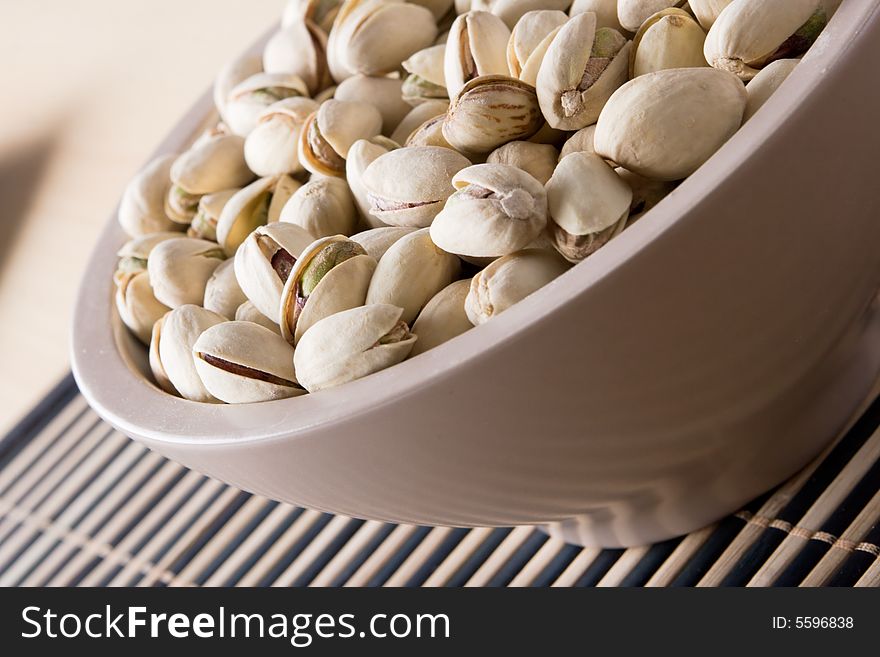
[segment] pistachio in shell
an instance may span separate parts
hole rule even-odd
[[[419,337],[410,353],[411,357],[431,349],[461,334],[470,329],[472,325],[465,312],[464,303],[470,288],[471,279],[455,281],[434,295],[421,312],[412,327],[412,332]]]
[[[646,20],[634,37],[630,60],[630,78],[656,71],[669,69],[708,66],[703,54],[703,50],[706,34],[689,13],[677,8],[671,8],[657,13]]]
[[[298,154],[301,164],[312,173],[329,176],[344,176],[346,158],[351,145],[360,139],[368,139],[380,134],[382,129],[382,116],[373,105],[358,101],[344,101],[332,99],[326,101],[308,118],[300,135]]]
[[[225,104],[223,119],[235,135],[246,137],[256,125],[260,115],[269,106],[285,98],[309,95],[308,85],[298,75],[290,73],[268,73],[262,72],[251,76],[238,84],[231,90]]]
[[[224,261],[216,268],[206,284],[203,307],[228,319],[234,319],[235,313],[238,307],[248,299],[238,283],[234,268],[234,259],[229,259]]]
[[[618,19],[622,27],[629,32],[636,32],[647,19],[658,12],[673,7],[678,7],[684,5],[686,0],[618,0]]]
[[[260,325],[272,331],[280,337],[281,334],[279,325],[271,320],[258,310],[252,302],[249,300],[243,303],[236,311],[234,318],[237,321],[249,321]]]
[[[202,305],[206,286],[214,271],[225,258],[223,251],[216,243],[187,237],[165,240],[154,247],[149,256],[147,265],[150,281],[156,299],[171,309],[187,304]]]
[[[793,71],[801,60],[795,59],[781,59],[773,62],[758,72],[746,87],[748,97],[743,119],[744,123],[750,119],[769,99]]]
[[[377,109],[382,119],[381,134],[390,136],[394,130],[411,108],[410,104],[403,99],[403,82],[400,78],[384,77],[375,77],[357,74],[341,82],[337,88],[333,98],[342,101],[359,101],[368,103]]]
[[[506,50],[510,35],[510,30],[499,17],[484,11],[469,11],[457,17],[451,26],[444,56],[444,76],[449,98],[454,99],[469,81],[482,76],[507,74],[508,70],[506,59]]]
[[[383,222],[371,213],[368,196],[362,182],[362,175],[368,166],[381,155],[399,146],[390,140],[378,140],[374,138],[369,140],[364,139],[356,141],[349,150],[348,158],[346,158],[346,178],[362,224],[369,227],[375,227],[386,226]]]
[[[299,139],[307,118],[318,109],[318,103],[305,97],[294,97],[279,101],[270,106],[261,114],[255,127],[247,136],[244,146],[244,154],[247,165],[256,174],[263,177],[286,174],[294,174],[304,171],[298,157]]]
[[[118,276],[115,298],[117,310],[122,321],[143,344],[149,345],[153,326],[157,320],[171,309],[156,299],[151,286],[148,271],[132,271]]]
[[[300,18],[285,25],[268,40],[263,53],[263,70],[267,73],[293,74],[298,76],[305,84],[310,95],[314,95],[332,83],[326,55],[327,34],[308,18]]]
[[[217,227],[217,240],[229,258],[233,256],[243,241],[258,227],[278,220],[282,209],[292,195],[299,187],[299,183],[288,176],[274,176],[259,179],[235,193],[226,203],[220,215]]]
[[[217,241],[217,225],[223,208],[230,198],[238,192],[240,188],[233,188],[205,195],[200,197],[196,212],[187,231],[187,236],[212,241]]]
[[[445,80],[444,63],[446,44],[441,44],[428,47],[415,53],[401,64],[408,74],[402,85],[401,92],[403,100],[413,106],[432,99],[448,99],[448,93]]]
[[[180,225],[168,217],[165,207],[165,202],[171,186],[170,175],[171,167],[177,157],[174,153],[154,158],[128,183],[121,199],[118,212],[118,221],[127,234],[132,237],[137,237],[158,232],[180,230]]]
[[[487,159],[487,163],[510,165],[522,170],[529,174],[542,184],[546,184],[555,169],[559,154],[555,147],[549,144],[536,143],[524,141],[512,141],[491,152]]]
[[[413,132],[428,120],[438,116],[444,116],[449,108],[449,101],[444,99],[435,99],[433,100],[427,100],[417,105],[404,117],[391,136],[391,140],[398,144],[404,144]]]
[[[574,16],[581,13],[592,12],[596,14],[597,20],[597,28],[608,27],[620,31],[625,31],[622,26],[618,17],[617,4],[617,0],[574,0],[569,10],[569,15]]]
[[[297,190],[286,203],[281,212],[280,221],[294,224],[300,226],[316,238],[327,237],[338,234],[349,235],[355,232],[357,216],[353,198],[347,183],[343,178],[324,177],[311,180]]]
[[[391,246],[391,245],[404,236],[416,230],[417,228],[392,226],[383,226],[363,231],[351,236],[351,240],[356,242],[362,246],[368,255],[378,261]]]
[[[521,18],[512,29],[506,52],[509,74],[525,81],[534,86],[536,81],[537,71],[548,46],[552,39],[547,37],[555,34],[562,25],[569,19],[563,11],[546,9],[530,11]]]
[[[733,0],[690,0],[688,4],[692,12],[704,30],[708,31],[712,26],[717,18],[726,6],[730,4]]]

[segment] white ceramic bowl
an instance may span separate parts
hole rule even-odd
[[[871,305],[880,281],[880,204],[875,163],[880,152],[880,91],[875,72],[880,56],[879,0],[847,0],[813,49],[775,97],[704,166],[641,221],[582,264],[499,317],[434,350],[352,384],[299,398],[241,406],[200,405],[163,394],[145,378],[145,354],[122,327],[111,300],[115,251],[126,238],[113,217],[108,222],[85,273],[73,328],[73,366],[80,388],[96,410],[114,426],[166,456],[243,489],[307,507],[379,520],[465,526],[551,523],[551,531],[577,542],[607,546],[641,544],[690,531],[731,511],[802,467],[835,433],[866,394],[880,366],[879,326]],[[207,95],[172,133],[158,152],[181,150],[211,107]]]

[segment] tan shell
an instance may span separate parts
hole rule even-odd
[[[236,86],[251,76],[262,72],[262,58],[261,54],[247,53],[225,65],[220,71],[215,79],[213,87],[213,97],[215,105],[222,119],[226,121],[225,110],[229,95]]]
[[[369,255],[378,261],[393,244],[404,236],[415,231],[416,228],[392,226],[383,226],[364,231],[351,236],[351,240],[360,244]]]
[[[289,190],[295,188],[296,184],[284,188],[276,200],[276,189],[283,177],[267,177],[259,179],[235,193],[226,203],[219,217],[217,228],[217,240],[229,257],[233,256],[241,244],[254,229],[269,222],[272,217],[272,206],[283,202]]]
[[[413,132],[408,137],[404,146],[408,147],[417,146],[436,146],[445,148],[455,150],[453,146],[448,142],[443,134],[444,115],[440,115],[427,120]]]
[[[263,54],[263,70],[268,73],[294,74],[300,77],[306,85],[310,95],[314,95],[332,83],[326,56],[327,36],[323,30],[308,19],[301,18],[291,22],[283,27],[270,38],[265,47]]]
[[[644,22],[648,18],[661,10],[685,4],[685,0],[618,0],[618,20],[623,28],[631,32],[636,32]]]
[[[308,116],[318,108],[318,104],[313,100],[302,97],[295,97],[280,101],[270,106],[262,113],[256,126],[245,139],[244,154],[248,167],[259,176],[269,176],[301,172],[303,168],[299,161],[297,151],[300,134]]]
[[[418,338],[410,354],[411,357],[417,355],[435,347],[463,333],[473,327],[464,309],[464,303],[470,288],[471,280],[467,279],[451,283],[436,294],[424,307],[413,326],[412,331]]]
[[[537,78],[542,63],[551,44],[563,25],[559,25],[546,34],[542,40],[534,47],[529,56],[522,64],[522,68],[518,76],[523,81],[533,86],[537,86]]]
[[[607,103],[599,119],[594,137],[595,149],[599,155],[647,178],[672,181],[685,178],[696,170],[737,131],[741,124],[747,96],[744,86],[734,75],[714,68],[691,68],[662,71],[641,76],[622,86]]]
[[[597,28],[607,27],[620,31],[624,30],[620,23],[617,12],[617,0],[574,0],[569,10],[569,15],[573,17],[578,14],[588,12],[592,12],[596,14],[597,20]]]
[[[341,178],[324,177],[312,179],[297,190],[282,209],[280,221],[294,224],[300,226],[316,238],[327,237],[338,234],[349,235],[355,231],[357,216],[353,198],[346,181]]]
[[[216,242],[217,237],[216,230],[220,215],[228,200],[238,192],[238,187],[204,195],[199,200],[198,208],[187,231],[187,236]]]
[[[281,399],[305,394],[305,390],[297,383],[293,362],[293,349],[285,340],[269,329],[254,323],[245,321],[229,321],[209,327],[201,334],[193,346],[193,356],[196,370],[206,388],[213,396],[227,403],[249,403]]]
[[[559,154],[555,147],[549,144],[543,144],[521,141],[514,141],[506,144],[493,151],[488,155],[487,162],[495,164],[504,164],[516,167],[528,173],[543,185],[549,180],[556,166]]]
[[[494,15],[484,11],[470,11],[457,17],[451,26],[444,57],[444,75],[449,97],[453,100],[468,82],[480,76],[493,75],[505,75],[508,71],[506,60],[506,49],[510,36],[510,31],[501,19]]]
[[[148,261],[148,270],[153,291],[157,300],[170,308],[174,308],[187,304],[202,305],[207,282],[224,258],[222,251],[216,243],[185,237],[163,241],[151,251]]]
[[[392,134],[390,139],[399,144],[404,144],[407,140],[411,133],[428,120],[434,117],[445,115],[449,107],[449,102],[445,100],[430,100],[415,106],[403,119]]]
[[[660,12],[647,19],[634,37],[630,60],[630,78],[656,71],[669,69],[708,66],[703,54],[703,50],[706,34],[697,22],[685,11],[675,8],[671,8]]]
[[[629,210],[630,217],[626,225],[630,225],[634,222],[636,217],[650,210],[676,188],[677,182],[651,180],[623,168],[618,167],[614,170],[620,178],[629,185],[632,192],[632,198]]]
[[[203,307],[229,319],[234,319],[235,313],[238,307],[248,299],[240,287],[236,277],[233,258],[220,263],[206,284]]]
[[[346,161],[346,178],[360,217],[364,224],[371,227],[386,226],[383,222],[371,213],[367,194],[362,182],[362,174],[370,164],[381,155],[390,151],[390,144],[384,143],[378,143],[374,140],[357,140],[349,150],[349,155]]]
[[[304,80],[297,75],[289,73],[258,73],[244,80],[234,87],[227,98],[223,115],[224,121],[235,134],[244,137],[254,128],[260,115],[267,107],[284,98],[309,95],[309,90]]]
[[[149,346],[153,326],[170,308],[158,301],[155,297],[150,284],[149,274],[145,271],[126,273],[118,278],[115,299],[117,310],[123,322],[142,343]]]
[[[704,30],[708,31],[712,26],[717,18],[726,6],[730,4],[733,0],[690,0],[688,4],[691,10]]]
[[[352,144],[360,139],[368,139],[381,133],[382,125],[382,116],[373,105],[357,101],[344,101],[331,99],[324,102],[316,112],[308,118],[300,136],[298,151],[301,164],[311,172],[323,175],[340,176],[344,175],[345,165],[344,161]]]
[[[454,5],[454,0],[408,0],[412,3],[426,8],[431,11],[435,21],[440,22],[450,11]]]
[[[358,379],[400,362],[407,357],[417,339],[409,331],[405,324],[401,326],[401,308],[390,305],[378,304],[353,308],[330,316],[317,323],[306,332],[298,344],[294,356],[294,363],[299,382],[312,392],[332,387]],[[383,342],[383,337],[395,331],[399,338],[390,343]]]
[[[569,6],[572,0],[473,0],[472,9],[487,11],[497,16],[512,30],[527,13],[538,10],[565,11]]]
[[[382,118],[381,134],[390,135],[410,110],[411,106],[402,98],[402,80],[388,77],[373,77],[359,74],[342,81],[338,86],[333,98],[343,101],[360,101],[368,103],[378,110]]]
[[[254,175],[247,166],[244,157],[244,139],[235,135],[219,134],[208,139],[202,140],[176,159],[170,168],[170,177],[174,185],[193,195],[201,195],[243,186],[253,180]]]
[[[171,187],[170,174],[171,167],[177,156],[172,153],[156,158],[146,165],[127,185],[119,205],[118,220],[125,232],[132,237],[136,237],[162,231],[171,231],[179,229],[179,225],[168,217],[165,211],[165,200]]]
[[[281,336],[280,326],[271,320],[258,310],[254,304],[248,300],[241,305],[236,311],[234,319],[237,321],[249,321],[260,325],[273,331],[276,335]]]
[[[165,315],[154,329],[151,347],[151,356],[155,351],[155,357],[151,358],[151,365],[157,381],[167,380],[173,388],[183,397],[192,401],[207,402],[214,402],[218,401],[205,387],[197,372],[192,352],[193,346],[202,333],[212,326],[227,321],[222,316],[195,305],[187,304],[173,310]]]
[[[773,62],[761,70],[748,84],[746,88],[748,97],[743,119],[743,123],[747,121],[760,109],[791,73],[801,60],[795,59],[781,59]]]
[[[546,51],[546,47],[536,52],[540,44],[566,22],[568,18],[564,12],[556,10],[539,10],[526,13],[512,29],[506,52],[509,74],[528,82],[534,86],[535,80],[526,80],[522,75],[524,69],[532,67],[537,74],[537,66],[530,61],[533,57],[542,58]]]
[[[288,0],[282,15],[281,24],[285,27],[295,21],[304,18],[309,19],[328,33],[329,33],[343,0]]]
[[[452,181],[456,191],[449,199],[430,227],[431,240],[439,247],[448,252],[471,257],[499,257],[526,247],[542,233],[547,223],[547,198],[543,184],[521,169],[509,165],[488,163],[473,165],[457,173]]]
[[[366,304],[390,304],[403,308],[402,320],[408,324],[412,322],[427,302],[438,292],[458,277],[461,263],[457,257],[442,250],[431,241],[428,228],[423,228],[403,237],[396,241],[381,258],[371,281],[366,297]]]
[[[463,153],[484,154],[510,141],[526,139],[535,134],[544,123],[534,87],[515,78],[491,75],[473,79],[465,85],[450,107],[443,124],[443,134],[449,143]]]
[[[415,53],[402,63],[403,68],[409,73],[417,75],[431,83],[441,87],[446,87],[445,73],[444,68],[444,59],[446,48],[445,44],[431,46]]]
[[[169,379],[162,365],[158,347],[160,341],[161,331],[164,320],[170,312],[170,311],[155,322],[152,330],[148,353],[148,360],[150,368],[154,381],[159,388],[170,395],[180,396]]]
[[[573,134],[563,145],[559,157],[560,161],[569,154],[573,152],[582,152],[595,153],[594,140],[594,134],[597,126],[594,124],[581,129]]]
[[[440,147],[427,146],[423,147],[409,147],[393,150],[380,156],[371,163],[363,173],[361,181],[370,203],[370,213],[388,225],[415,227],[424,227],[429,225],[453,191],[451,181],[457,172],[470,165],[470,161],[455,151]]]

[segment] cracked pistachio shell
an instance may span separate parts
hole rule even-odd
[[[634,37],[630,60],[630,78],[660,70],[708,66],[702,51],[706,35],[698,23],[685,11],[675,8],[671,8],[657,13],[646,20]]]
[[[611,94],[626,81],[632,43],[618,32],[608,28],[596,29],[596,14],[584,13],[573,17],[561,27],[550,44],[538,70],[536,87],[541,109],[551,127],[564,130],[577,130],[594,123]]]
[[[627,226],[632,224],[637,216],[642,214],[653,208],[677,186],[677,182],[651,180],[623,168],[618,167],[614,170],[620,178],[628,184],[632,192],[632,199],[629,210],[630,219],[626,222]]]
[[[428,100],[414,107],[403,119],[392,134],[391,139],[398,144],[404,144],[412,133],[429,119],[439,116],[444,116],[449,108],[449,102],[446,100]]]
[[[222,68],[215,79],[213,87],[213,97],[215,105],[222,119],[226,123],[226,105],[230,94],[237,85],[254,75],[262,72],[262,55],[253,53],[247,53],[231,61]]]
[[[541,10],[565,11],[570,5],[572,0],[474,0],[472,6],[473,10],[487,11],[499,17],[509,29],[513,30],[523,16],[532,11]]]
[[[435,146],[455,150],[453,146],[448,142],[443,134],[443,124],[445,116],[441,115],[428,120],[411,133],[404,146],[408,147],[425,146]]]
[[[205,195],[200,198],[197,210],[187,231],[187,236],[212,241],[217,241],[217,225],[220,215],[228,200],[238,192],[240,188],[233,188]]]
[[[327,317],[312,326],[300,339],[294,354],[294,363],[299,382],[310,392],[337,386],[363,377],[403,361],[409,354],[417,340],[401,317],[402,309],[386,303],[353,308]]]
[[[525,171],[508,164],[476,164],[457,173],[452,181],[456,191],[449,199],[430,227],[431,240],[444,251],[468,257],[499,257],[524,248],[539,236],[547,225],[547,197],[543,185]]]
[[[506,52],[509,74],[528,82],[534,86],[535,82],[534,76],[530,81],[522,75],[525,70],[533,71],[536,76],[539,65],[551,40],[547,39],[548,35],[555,33],[569,18],[564,12],[556,10],[537,10],[526,13],[513,28],[507,46]],[[547,41],[543,48],[538,47]]]
[[[606,27],[620,31],[624,31],[620,23],[617,12],[617,0],[574,0],[569,10],[569,15],[572,16],[587,12],[592,12],[596,14],[597,20],[597,28]]]
[[[360,101],[368,103],[377,109],[382,118],[381,133],[386,136],[391,134],[400,122],[410,110],[411,106],[402,97],[403,80],[385,77],[371,77],[359,74],[346,79],[338,85],[334,98],[343,101]]]
[[[215,270],[224,259],[223,251],[216,243],[187,237],[182,237],[165,241],[153,247],[148,260],[148,271],[156,299],[172,309],[186,304],[202,305],[206,285]]]
[[[467,83],[450,106],[443,124],[443,135],[456,149],[464,153],[482,154],[488,153],[507,142],[530,138],[545,124],[534,87],[516,78],[492,75],[476,78]]]
[[[744,114],[743,122],[748,121],[781,85],[794,69],[800,60],[796,59],[781,59],[773,62],[761,70],[746,86],[746,90],[748,97]]]
[[[233,319],[237,308],[248,299],[240,287],[234,269],[234,260],[230,259],[221,263],[216,269],[207,283],[205,290],[203,307],[228,319]]]
[[[298,147],[298,154],[301,164],[310,172],[327,176],[343,176],[345,171],[345,160],[352,144],[360,139],[368,139],[380,134],[382,127],[382,116],[374,106],[363,102],[331,99],[326,101],[306,120],[306,124],[301,132]]]
[[[678,7],[685,4],[685,0],[618,0],[618,19],[622,27],[629,32],[636,32],[647,19],[658,12],[671,7]]]
[[[170,381],[162,365],[158,349],[161,331],[164,320],[170,312],[170,311],[155,321],[152,330],[148,352],[148,360],[151,372],[155,383],[160,389],[169,394],[179,396],[179,394]]]
[[[413,326],[412,332],[419,337],[409,356],[415,356],[448,341],[470,329],[472,325],[465,312],[464,303],[470,288],[471,280],[467,279],[454,282],[439,291],[424,307]]]
[[[398,146],[389,140],[385,141],[369,140],[364,139],[356,141],[349,150],[349,155],[346,161],[346,178],[360,218],[365,225],[372,227],[386,226],[383,222],[370,212],[370,206],[366,191],[362,183],[362,174],[370,164],[381,155],[388,152]]]
[[[285,27],[298,20],[305,18],[317,24],[325,33],[329,32],[343,0],[288,0],[282,15],[281,26]]]
[[[191,195],[202,195],[245,185],[255,178],[244,160],[244,139],[236,135],[219,134],[201,140],[175,160],[170,169],[170,177],[174,186]]]
[[[145,271],[127,273],[118,277],[115,299],[117,310],[123,322],[142,343],[149,346],[153,324],[171,309],[158,301],[155,297],[150,283],[149,274]]]
[[[661,71],[640,76],[621,87],[608,102],[600,115],[594,136],[595,152],[620,166],[651,179],[668,181],[683,179],[695,171],[737,131],[741,124],[747,97],[745,89],[740,80],[728,72],[711,68],[690,68]]]
[[[341,235],[318,239],[302,252],[282,291],[279,314],[282,336],[292,344],[297,343],[305,331],[325,317],[364,304],[371,278],[376,267],[376,260],[368,255],[361,245]]]
[[[165,231],[146,235],[132,239],[125,243],[117,252],[119,259],[114,277],[114,281],[118,284],[122,276],[131,273],[138,273],[146,270],[149,254],[155,246],[164,241],[181,237],[181,233]]]
[[[197,373],[206,389],[216,398],[227,403],[248,403],[287,398],[305,394],[305,390],[297,383],[293,361],[294,352],[292,347],[281,337],[269,329],[254,323],[245,321],[229,321],[211,326],[200,335],[193,346],[193,356]]]
[[[455,151],[445,148],[433,146],[420,146],[396,149],[379,156],[364,171],[361,181],[368,197],[371,214],[388,225],[415,227],[428,227],[453,191],[451,181],[456,173],[470,165],[470,161]]]
[[[541,249],[526,249],[497,259],[475,275],[471,282],[465,301],[465,311],[470,322],[475,326],[484,323],[545,285],[566,271],[570,265],[554,251]]]
[[[395,242],[381,258],[371,281],[366,297],[366,304],[392,304],[403,309],[402,320],[410,324],[429,300],[438,292],[457,278],[460,270],[460,262],[457,257],[437,247],[430,238],[429,229],[424,228],[404,236]]]
[[[246,301],[236,310],[234,318],[237,321],[246,321],[255,323],[271,330],[280,337],[281,335],[280,327],[261,312],[256,307],[251,301]]]
[[[778,59],[799,57],[812,45],[827,23],[828,13],[820,0],[788,0],[784,2],[768,2],[764,0],[734,0],[719,15],[709,31],[704,45],[704,56],[711,66],[734,74],[744,80],[751,80],[759,69]]]
[[[446,44],[438,44],[426,48],[415,53],[401,64],[409,75],[403,82],[401,92],[404,101],[413,106],[432,99],[448,99],[448,93],[446,87],[444,64]]]
[[[224,317],[196,305],[187,304],[173,310],[158,321],[153,331],[150,355],[151,368],[157,381],[164,390],[169,391],[167,384],[182,397],[193,401],[206,402],[214,402],[218,401],[205,387],[196,369],[192,349],[201,334],[210,327],[227,321]]]
[[[415,231],[417,228],[392,226],[383,226],[363,231],[351,236],[351,240],[356,242],[362,246],[368,255],[378,261],[393,244],[404,236]]]
[[[235,134],[244,137],[256,126],[260,114],[269,106],[285,98],[310,95],[305,82],[297,75],[289,73],[258,73],[242,81],[232,89],[225,104],[224,121]]]
[[[314,95],[332,83],[326,57],[327,37],[324,31],[310,20],[301,18],[283,27],[270,38],[265,47],[263,54],[263,68],[266,73],[294,74],[300,77],[307,87],[309,94]]]
[[[318,103],[305,97],[295,97],[279,101],[268,107],[261,115],[256,126],[247,136],[244,146],[244,155],[248,167],[259,176],[270,176],[301,172],[303,168],[298,157],[298,145],[301,132],[309,115],[318,109]]]
[[[506,144],[488,154],[487,163],[509,165],[525,171],[543,185],[549,180],[556,166],[559,153],[553,145],[519,141],[514,141]]]
[[[690,9],[704,30],[708,31],[712,26],[723,9],[733,1],[731,0],[689,0]]]
[[[282,209],[280,221],[300,226],[316,238],[327,237],[338,234],[351,235],[355,230],[357,215],[355,205],[347,182],[342,178],[325,177],[312,179],[297,190]]]
[[[575,152],[582,152],[595,153],[594,140],[594,134],[597,126],[594,124],[578,130],[567,139],[560,150],[559,161],[560,161],[569,154]]]
[[[165,201],[171,187],[170,174],[171,168],[177,156],[173,154],[156,157],[142,169],[127,185],[120,202],[118,213],[118,222],[129,236],[135,237],[163,231],[172,231],[180,227],[168,217],[165,210]]]
[[[469,11],[457,17],[451,26],[444,56],[444,75],[449,98],[454,99],[468,82],[480,76],[507,74],[506,49],[510,36],[510,30],[499,17],[484,11]]]
[[[232,257],[249,234],[258,227],[278,220],[281,210],[300,184],[288,176],[261,178],[235,193],[226,203],[219,217],[217,228],[217,240],[228,256]]]
[[[558,251],[567,259],[573,262],[582,260],[603,245],[615,234],[615,230],[628,216],[633,196],[631,188],[606,162],[596,155],[584,152],[570,154],[561,160],[546,187],[550,216],[549,232]]]
[[[235,276],[245,295],[262,314],[277,324],[279,320],[278,311],[283,287],[301,253],[314,241],[314,237],[304,229],[294,224],[278,222],[259,227],[249,235],[236,253],[234,261]]]
[[[398,70],[402,62],[414,53],[432,44],[437,35],[437,27],[432,13],[424,7],[408,3],[379,0],[347,0],[340,9],[330,33],[328,44],[328,59],[332,76],[338,83],[354,74],[381,75]]]

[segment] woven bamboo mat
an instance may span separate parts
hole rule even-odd
[[[475,529],[432,528],[364,521],[297,508],[238,491],[165,460],[114,431],[91,411],[68,376],[0,444],[0,585],[247,586],[786,586],[880,586],[880,398],[867,405],[841,437],[800,474],[737,513],[690,535],[658,544],[623,550],[599,550],[568,545],[533,528]]]

